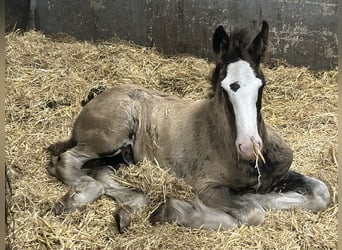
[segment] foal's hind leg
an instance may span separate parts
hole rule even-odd
[[[314,212],[326,209],[330,202],[330,194],[328,188],[322,181],[297,173],[293,171],[289,171],[287,174],[275,188],[275,192],[268,193],[264,194],[250,194],[263,208],[267,209],[286,210],[295,207],[297,207]]]
[[[115,199],[119,204],[119,208],[115,212],[115,217],[119,231],[122,233],[128,228],[131,223],[131,215],[134,211],[138,211],[142,209],[147,205],[148,199],[146,195],[142,193],[134,191],[128,188],[121,185],[112,179],[113,171],[107,166],[91,169],[91,175],[97,180],[101,182],[104,188],[105,194]]]
[[[81,209],[84,205],[93,201],[100,197],[105,192],[102,184],[98,181],[86,174],[81,168],[84,163],[92,159],[98,158],[98,154],[93,153],[86,145],[82,144],[74,147],[66,151],[60,155],[49,169],[50,174],[55,176],[66,184],[71,187],[68,193],[62,197],[62,199],[55,205],[55,213],[59,214],[67,212],[71,212],[77,209]]]

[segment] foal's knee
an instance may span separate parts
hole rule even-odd
[[[264,209],[260,206],[255,206],[254,208],[248,211],[249,212],[242,216],[241,216],[240,220],[241,224],[252,225],[259,225],[263,223],[265,218],[265,213]]]
[[[322,181],[311,178],[310,178],[312,182],[312,199],[310,211],[311,209],[313,212],[317,212],[323,210],[325,210],[328,206],[330,202],[330,193],[328,188]]]

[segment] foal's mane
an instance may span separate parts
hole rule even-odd
[[[229,36],[230,42],[230,49],[228,50],[242,50],[246,49],[248,45],[250,45],[252,41],[249,32],[244,28],[234,29],[230,34],[230,38]]]

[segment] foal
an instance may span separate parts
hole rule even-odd
[[[252,40],[244,29],[234,31],[228,36],[223,27],[219,25],[213,36],[213,49],[218,61],[212,76],[213,93],[210,98],[196,102],[184,100],[140,87],[131,85],[119,85],[105,91],[85,105],[75,122],[69,141],[54,143],[48,148],[53,157],[49,172],[72,188],[55,207],[56,213],[69,212],[80,208],[104,194],[114,197],[122,206],[117,211],[117,220],[121,231],[127,228],[130,222],[130,213],[145,206],[147,202],[146,196],[122,186],[110,178],[110,167],[81,167],[91,160],[120,156],[124,162],[134,164],[146,158],[152,160],[156,159],[161,166],[171,169],[179,178],[183,178],[196,192],[197,198],[191,201],[170,199],[159,207],[150,217],[151,223],[166,222],[177,222],[182,225],[197,228],[216,229],[220,228],[225,229],[243,224],[256,225],[263,222],[265,209],[287,209],[298,207],[315,212],[326,208],[331,200],[327,186],[320,181],[289,170],[292,160],[292,152],[276,131],[265,124],[261,113],[262,95],[266,80],[259,66],[268,44],[268,24],[264,21],[258,35]]]

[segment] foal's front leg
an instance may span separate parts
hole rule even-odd
[[[323,182],[289,170],[292,162],[292,151],[275,130],[270,127],[267,127],[268,135],[268,139],[263,152],[266,160],[266,163],[260,167],[261,173],[261,182],[262,190],[259,190],[264,194],[250,194],[249,197],[256,200],[264,209],[289,209],[293,207],[298,207],[315,212],[326,208],[330,201],[330,196],[328,188]]]
[[[170,199],[165,203],[159,206],[157,210],[155,210],[149,218],[149,220],[152,224],[163,223],[171,223],[175,222],[183,226],[200,229],[199,228],[216,230],[221,229],[225,230],[229,228],[239,226],[239,221],[235,217],[220,210],[206,205],[198,198],[194,198],[196,199],[190,201],[175,199]]]
[[[258,225],[264,222],[264,209],[256,202],[254,198],[236,193],[225,186],[219,185],[209,187],[200,193],[199,197],[191,201],[187,201],[174,199],[170,199],[166,203],[162,205],[151,215],[150,220],[152,223],[165,222],[176,222],[184,226],[195,228],[213,229],[215,230],[222,229],[226,229],[244,224],[249,225]]]
[[[292,208],[297,207],[314,212],[320,211],[326,209],[330,202],[330,194],[327,186],[321,181],[298,173],[293,171],[289,171],[275,188],[273,192],[262,194],[249,194],[250,197],[255,199],[264,209],[273,210],[271,209],[280,210],[287,210]]]

